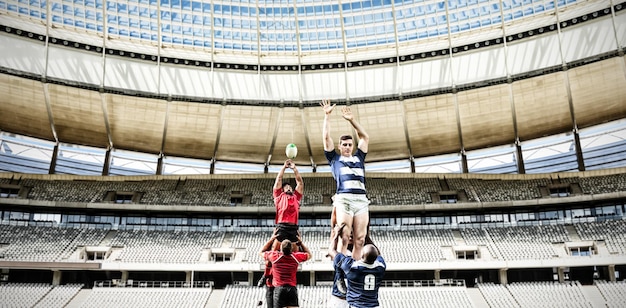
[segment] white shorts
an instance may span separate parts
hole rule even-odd
[[[365,194],[336,194],[334,199],[333,206],[345,213],[354,216],[367,213],[370,201]]]
[[[331,294],[331,295],[327,302],[327,308],[349,308],[349,305],[345,299],[342,299],[338,297]]]

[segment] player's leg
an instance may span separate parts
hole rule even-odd
[[[364,211],[356,214],[353,218],[353,246],[352,256],[355,260],[359,260],[362,255],[362,249],[364,245],[366,235],[368,231],[369,215],[368,211]]]
[[[266,286],[266,307],[269,308],[274,308],[274,287],[272,287]]]
[[[332,243],[335,235],[336,231],[335,229],[337,220],[336,217],[336,209],[333,205],[331,212],[330,225],[331,227],[330,238],[329,242]],[[329,253],[328,255],[327,253],[326,257],[330,257]]]
[[[337,206],[335,211],[336,221],[336,226],[343,226],[343,234],[340,235],[342,240],[340,242],[338,246],[338,251],[345,255],[347,254],[348,241],[346,241],[346,235],[349,237],[352,231],[353,218],[352,213],[345,210],[343,206]]]
[[[297,287],[289,287],[288,290],[288,296],[287,294],[288,299],[286,307],[289,308],[295,308],[299,307],[299,299],[297,289]]]
[[[335,199],[334,206],[335,210],[336,226],[343,226],[343,232],[349,235],[352,231],[352,217],[354,214],[351,205],[350,197],[339,194],[340,195],[335,195]],[[343,240],[344,237],[342,235],[342,239],[337,247],[337,251],[338,251],[345,255],[348,253],[348,242]]]
[[[262,287],[267,285],[267,280],[273,274],[271,273],[272,263],[269,261],[265,261],[265,267],[264,272],[260,279],[258,280],[257,285],[258,287]]]

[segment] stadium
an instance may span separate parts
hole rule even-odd
[[[303,238],[315,256],[302,264],[297,276],[300,307],[326,307],[333,280],[332,262],[325,256],[329,248],[331,200],[336,188],[322,146],[323,111],[319,103],[326,98],[339,106],[349,106],[370,137],[366,174],[372,237],[388,264],[380,294],[380,307],[626,307],[626,221],[624,215],[626,200],[626,19],[623,3],[612,1],[552,0],[364,1],[284,0],[196,1],[0,0],[0,307],[264,307],[264,289],[256,286],[265,266],[258,252],[273,232],[275,211],[271,191],[276,174],[286,159],[285,146],[293,142],[299,147],[296,162],[306,184],[299,220]],[[331,118],[333,138],[355,131],[338,113]]]

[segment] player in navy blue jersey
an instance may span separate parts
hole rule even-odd
[[[361,258],[356,260],[337,251],[339,238],[345,230],[343,224],[335,234],[328,254],[333,258],[333,266],[343,272],[347,282],[347,287],[346,300],[350,308],[379,308],[378,291],[386,270],[386,264],[377,247],[371,242],[371,238],[367,237],[367,243],[364,245]],[[341,293],[338,293],[335,286],[333,286],[333,295],[340,297]]]
[[[331,296],[327,303],[327,308],[349,308],[349,304],[347,303],[346,298],[347,289],[345,281],[345,275],[339,264],[334,263],[333,266],[334,271],[332,291],[331,292]],[[352,235],[347,239],[341,239],[347,242],[347,246],[348,254],[346,255],[351,255],[352,250],[353,246],[352,239]],[[337,237],[341,236],[343,234],[338,234],[340,227],[333,227],[331,234],[331,242]],[[331,257],[330,250],[328,255],[327,253],[327,257]],[[334,260],[334,255],[332,257]]]

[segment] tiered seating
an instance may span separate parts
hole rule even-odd
[[[207,180],[189,179],[185,181],[177,181],[175,186],[168,186],[162,187],[157,185],[151,189],[146,191],[142,197],[141,203],[151,204],[160,205],[158,204],[171,205],[196,205],[219,206],[228,206],[230,202],[230,191],[221,191],[217,188],[221,183],[217,180]]]
[[[546,259],[550,259],[560,254],[553,248],[552,243],[559,242],[566,242],[570,241],[568,234],[563,225],[544,225],[540,226],[527,226],[505,227],[489,228],[485,229],[492,239],[501,255],[506,260]]]
[[[456,287],[442,286],[440,287],[381,287],[379,290],[379,299],[381,307],[392,308],[439,307],[449,307],[453,308],[462,307],[472,307],[473,305],[469,298],[466,287]],[[265,288],[261,288],[235,285],[227,285],[225,289],[224,296],[219,308],[244,307],[257,307],[258,303],[263,301],[262,307],[265,307]],[[331,295],[331,286],[306,286],[298,285],[299,304],[301,308],[312,308],[327,307],[328,300]]]
[[[507,288],[521,307],[561,307],[565,308],[574,307],[593,307],[591,301],[585,296],[579,281],[561,283],[555,282],[520,282],[507,285]]]
[[[73,248],[72,241],[81,233],[80,229],[37,226],[22,226],[0,225],[0,242],[9,244],[3,248],[4,260],[11,261],[21,261],[48,262],[58,260],[63,253],[67,249]]]
[[[73,260],[68,260],[69,256],[73,253],[78,246],[98,246],[101,241],[102,241],[110,229],[103,229],[88,228],[84,229],[74,238],[72,243],[66,247],[66,248],[62,253],[58,261],[71,261]]]
[[[319,307],[328,307],[327,303],[332,291],[330,286],[298,286],[298,291],[300,306],[301,308],[308,307],[312,308]]]
[[[313,230],[306,231],[303,229],[301,230],[302,234],[302,239],[306,246],[310,249],[313,256],[312,260],[319,261],[330,261],[330,259],[325,257],[328,252],[330,241],[330,228],[326,231],[311,231]]]
[[[505,285],[490,283],[480,283],[476,285],[479,290],[490,307],[520,307],[520,306],[512,295],[508,290]]]
[[[438,287],[387,287],[379,289],[379,298],[382,307],[399,308],[426,307],[448,307],[452,308],[463,307],[474,307],[468,296],[466,287],[443,286]]]
[[[490,238],[486,231],[487,230],[475,228],[464,228],[459,230],[464,240],[466,245],[486,246],[490,254],[492,259],[502,259],[501,255],[496,246]]]
[[[224,290],[223,298],[218,308],[245,307],[266,307],[265,300],[265,294],[266,290],[265,288],[253,287],[237,285],[227,285]],[[259,302],[262,302],[262,305],[259,305]],[[305,308],[304,306],[300,306],[301,308]],[[298,297],[301,297],[300,293]]]
[[[437,178],[425,178],[421,179],[409,178],[367,178],[367,185],[368,195],[372,205],[414,205],[419,204],[432,203],[432,199],[430,193],[439,191],[441,189]]]
[[[303,180],[305,184],[305,197],[308,195],[313,196],[314,199],[322,198],[323,202],[323,196],[327,196],[329,197],[335,194],[336,190],[336,184],[334,180],[329,173],[328,176],[322,177],[308,177],[305,175],[303,176]],[[315,203],[313,203],[303,203],[307,205]],[[328,198],[327,202],[331,202]]]
[[[94,202],[97,200],[102,198],[103,192],[104,182],[94,181],[78,181],[56,180],[48,180],[28,179],[28,178],[20,181],[20,185],[32,187],[27,198],[37,200],[69,202]]]
[[[542,198],[541,192],[539,186],[548,186],[551,182],[548,177],[544,178],[524,180],[494,180],[472,179],[448,178],[447,182],[451,190],[466,190],[469,201],[489,202],[502,201],[525,200],[532,200]]]
[[[52,285],[40,283],[9,283],[5,284],[0,284],[0,306],[5,307],[32,307],[52,289]]]
[[[211,288],[145,288],[95,287],[89,295],[78,307],[85,308],[114,307],[140,307],[163,308],[196,307],[205,307],[212,290]]]
[[[189,231],[182,232],[176,231],[158,231],[136,230],[120,230],[111,241],[111,246],[123,246],[124,248],[118,258],[123,262],[143,262],[166,263],[199,263],[203,248],[220,247],[224,236],[223,232],[211,232]]]
[[[626,221],[622,220],[606,220],[608,221],[596,222],[585,222],[573,225],[582,240],[604,240],[607,248],[610,253],[617,254],[626,254],[626,237],[623,235],[626,234]]]
[[[274,206],[273,200],[272,191],[274,185],[275,179],[244,179],[242,180],[237,180],[232,182],[231,191],[238,191],[246,195],[251,195],[251,202],[250,202],[252,206]],[[295,185],[295,181],[291,184]]]
[[[271,238],[272,232],[264,231],[266,232],[234,232],[232,240],[231,247],[236,248],[246,248],[245,253],[247,254],[240,259],[237,257],[240,260],[250,263],[263,263],[263,259],[261,257],[259,253],[264,244]]]
[[[594,282],[596,286],[599,290],[605,300],[606,307],[611,308],[619,308],[626,307],[626,281],[612,282],[598,280]]]
[[[0,258],[7,261],[60,262],[76,261],[75,256],[70,258],[78,247],[107,245],[116,248],[106,262],[134,262],[189,263],[206,262],[205,249],[223,247],[225,231],[203,231],[181,226],[173,230],[155,230],[142,225],[135,229],[123,229],[130,226],[120,226],[118,230],[56,226],[29,225],[27,221],[16,225],[0,224]],[[492,259],[501,260],[533,260],[559,258],[567,255],[561,244],[571,241],[565,225],[542,225],[538,226],[516,226],[458,229],[461,237],[455,238],[452,229],[432,229],[388,230],[374,227],[371,231],[372,240],[383,252],[387,262],[435,262],[451,259],[449,247],[456,245],[458,240],[466,245],[486,247]],[[588,222],[572,224],[578,235],[575,240],[594,241],[602,240],[610,254],[626,255],[626,220],[608,220],[601,222]],[[238,250],[233,262],[263,263],[258,252],[271,236],[269,228],[259,232],[245,230],[234,232],[229,247]],[[301,230],[305,242],[313,254],[313,262],[325,262],[330,240],[330,228],[319,229],[304,226]],[[110,232],[107,242],[102,242]]]
[[[250,197],[250,206],[273,206],[272,191],[275,177],[260,176],[256,178],[167,179],[157,180],[123,181],[74,180],[49,180],[26,178],[17,181],[20,185],[32,187],[27,198],[35,200],[90,203],[103,201],[107,191],[135,191],[143,193],[139,203],[157,205],[185,205],[230,206],[230,193],[237,192]],[[451,177],[446,179],[448,185],[447,189],[465,191],[469,202],[488,202],[542,199],[540,188],[550,185],[553,181],[549,175],[539,178],[510,180],[506,179],[464,178]],[[368,196],[372,205],[411,205],[432,203],[431,194],[442,190],[438,177],[420,178],[398,176],[400,177],[367,177]],[[566,177],[559,179],[563,183],[579,183],[584,194],[596,194],[626,191],[626,173],[591,177]],[[305,184],[305,194],[302,206],[326,204],[327,199],[335,193],[335,183],[330,174],[326,177],[303,176]],[[2,177],[2,182],[7,183],[12,180]],[[292,177],[289,181],[294,182]]]
[[[618,191],[626,191],[626,174],[613,174],[615,175],[610,175],[590,177],[582,177],[579,179],[581,188],[585,194],[593,194],[610,193]]]
[[[46,308],[61,307],[65,307],[78,292],[83,288],[83,284],[69,284],[65,285],[58,285],[53,287],[33,308]]]
[[[436,262],[445,259],[441,246],[450,246],[455,244],[455,240],[451,231],[447,229],[423,229],[421,230],[404,230],[400,231],[372,230],[371,235],[373,241],[379,248],[384,255],[386,262]]]

